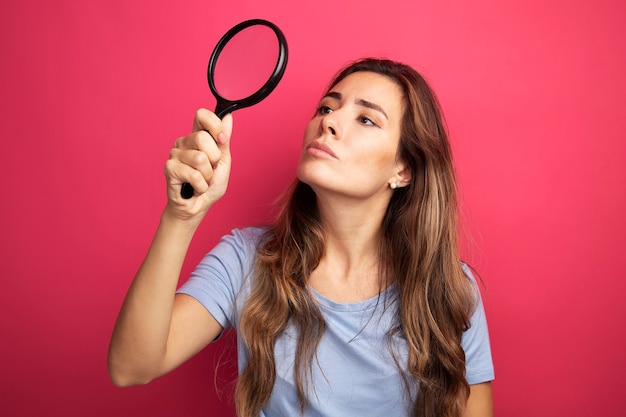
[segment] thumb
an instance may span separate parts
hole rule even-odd
[[[228,113],[222,118],[222,122],[223,130],[218,136],[216,141],[220,149],[223,153],[229,151],[229,146],[233,128],[233,120],[232,113]]]

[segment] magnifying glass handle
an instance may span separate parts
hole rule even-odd
[[[207,73],[207,78],[209,85],[211,91],[217,100],[215,113],[221,120],[226,114],[231,113],[235,110],[251,106],[258,103],[269,95],[274,89],[282,77],[284,73],[287,61],[287,44],[283,33],[277,26],[270,22],[259,19],[252,19],[240,23],[229,30],[220,40],[213,51],[210,58]],[[225,99],[218,91],[215,85],[215,68],[219,57],[226,44],[236,35],[248,28],[257,25],[268,26],[274,33],[278,42],[279,47],[276,65],[270,77],[257,91],[246,97],[241,97],[236,100]],[[180,194],[183,199],[189,199],[193,197],[195,192],[190,183],[182,183]]]
[[[194,196],[195,191],[191,185],[190,183],[183,183],[181,187],[181,197],[184,199],[189,199]]]
[[[237,103],[229,100],[224,99],[220,97],[217,100],[215,111],[215,114],[221,119],[227,114],[237,109]],[[183,183],[181,189],[181,197],[184,199],[190,199],[196,193],[192,186],[188,183]]]

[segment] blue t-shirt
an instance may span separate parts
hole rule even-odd
[[[388,334],[397,311],[396,297],[392,286],[379,296],[356,303],[336,303],[311,289],[317,299],[326,324],[326,330],[316,352],[312,370],[313,383],[308,392],[309,406],[305,411],[306,416],[317,417],[344,416],[348,415],[393,417],[409,415],[410,405],[407,400],[405,385],[390,349]],[[225,236],[213,250],[206,255],[188,280],[178,291],[196,298],[225,329],[238,326],[240,313],[250,291],[256,247],[263,230],[258,228],[234,230],[231,235]],[[276,364],[276,379],[270,399],[264,408],[261,417],[292,416],[301,414],[296,393],[294,375],[295,351],[297,339],[296,329],[289,326],[276,342],[275,350]],[[493,380],[494,374],[486,320],[482,303],[479,303],[471,319],[471,328],[463,334],[462,343],[466,356],[466,379],[470,385]],[[392,343],[396,359],[401,365],[406,363],[406,342],[400,337],[393,337]],[[238,339],[238,364],[240,372],[246,364],[248,355],[242,342]]]

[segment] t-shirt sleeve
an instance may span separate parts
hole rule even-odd
[[[235,229],[228,235],[224,236],[216,246],[205,256],[192,273],[189,279],[178,289],[176,293],[189,295],[199,301],[219,323],[225,329],[234,326],[236,322],[236,301],[243,284],[251,269],[256,253],[256,244],[261,233],[260,229],[247,228],[249,229]]]
[[[495,377],[494,367],[492,359],[490,343],[486,315],[478,287],[476,285],[477,306],[470,320],[471,327],[463,334],[461,343],[466,356],[466,379],[470,385],[485,382],[492,381]],[[464,269],[466,273],[472,280],[475,284],[475,280],[468,267],[464,265]]]

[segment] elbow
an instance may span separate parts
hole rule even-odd
[[[117,387],[121,388],[128,387],[136,385],[141,385],[138,380],[134,380],[130,374],[113,366],[109,366],[108,372],[111,382]]]
[[[137,385],[141,385],[127,376],[122,373],[109,371],[110,379],[114,386],[119,388],[123,388]]]
[[[110,355],[107,363],[109,376],[114,386],[122,388],[139,385],[144,385],[150,382],[153,378],[146,377],[134,372],[131,366],[127,366],[116,362]]]
[[[144,378],[140,378],[136,376],[126,372],[122,372],[115,370],[109,369],[109,375],[112,383],[117,387],[122,388],[140,385],[144,385],[150,382],[153,379]]]
[[[123,388],[132,386],[138,384],[133,384],[130,380],[123,375],[119,373],[109,371],[109,375],[112,383],[113,383],[113,385],[119,388]]]

